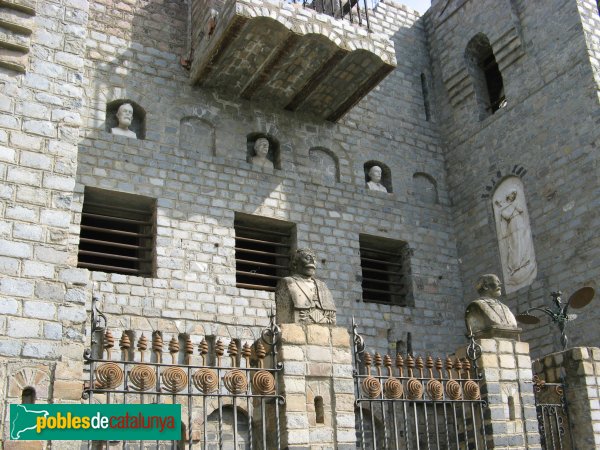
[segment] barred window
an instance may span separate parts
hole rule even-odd
[[[363,301],[392,304],[404,306],[412,306],[412,298],[410,291],[410,277],[409,248],[407,243],[390,239],[364,235],[360,235],[359,238],[362,278]]]
[[[82,213],[80,239],[78,258],[78,267],[97,271],[145,276],[152,276],[154,267],[155,215],[155,200],[147,197],[86,187],[84,194],[84,201]]]
[[[274,291],[279,279],[289,274],[290,253],[295,228],[294,224],[283,221],[236,213],[234,223],[236,238],[235,242],[236,264],[236,286],[241,288]]]

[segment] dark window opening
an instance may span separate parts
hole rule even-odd
[[[508,396],[508,402],[507,400],[509,412],[509,420],[515,420],[516,418],[516,414],[515,401],[513,396]]]
[[[504,90],[502,76],[494,56],[492,52],[483,62],[482,68],[485,77],[490,103],[490,108],[492,113],[499,110],[505,100]]]
[[[319,424],[324,424],[325,422],[325,416],[324,411],[323,398],[320,396],[316,396],[314,400],[315,411],[316,417],[316,423]]]
[[[494,113],[506,105],[506,98],[503,83],[503,78],[495,57],[489,40],[485,34],[481,33],[471,39],[465,51],[465,59],[468,71],[471,77],[479,113],[479,119],[482,120]]]
[[[236,254],[236,286],[240,288],[274,291],[279,279],[289,274],[290,252],[292,244],[292,231],[295,225],[282,221],[263,218],[237,213],[234,224],[236,236],[235,250]]]
[[[359,240],[362,275],[362,281],[363,301],[368,302],[386,303],[404,306],[411,306],[409,291],[410,284],[408,255],[409,249],[406,243],[389,239],[360,235]]]
[[[421,81],[422,94],[423,98],[424,108],[426,121],[430,121],[430,111],[429,92],[426,77],[424,73],[421,73],[420,77]]]
[[[153,255],[155,228],[155,199],[129,194],[120,193],[85,187],[85,191],[81,222],[80,242],[78,257],[78,267],[99,271],[144,276],[152,276],[153,270]]]
[[[27,387],[22,390],[21,401],[22,404],[34,404],[36,401],[36,390],[32,387]]]

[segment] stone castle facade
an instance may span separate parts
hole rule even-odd
[[[8,0],[0,6],[8,24],[0,39],[0,130],[0,394],[4,405],[20,401],[24,388],[33,387],[38,402],[79,402],[85,375],[84,350],[89,344],[91,298],[94,294],[117,334],[127,331],[135,338],[159,330],[167,336],[215,336],[255,339],[267,324],[274,301],[273,289],[251,287],[281,273],[240,270],[240,236],[263,242],[272,230],[283,238],[253,250],[280,254],[271,266],[285,266],[285,248],[311,247],[318,256],[318,276],[331,290],[337,309],[337,324],[348,329],[354,316],[371,346],[382,352],[449,353],[464,343],[464,307],[477,296],[473,286],[481,273],[498,273],[507,285],[518,270],[510,261],[525,258],[529,273],[514,283],[504,301],[516,313],[548,304],[550,291],[561,289],[566,297],[585,285],[597,288],[600,273],[599,190],[600,15],[594,0],[551,0],[544,2],[473,0],[437,0],[423,17],[394,2],[380,2],[369,14],[369,29],[289,4],[266,1],[212,2],[173,0]],[[134,265],[111,269],[94,242],[82,252],[82,232],[93,242],[106,239],[89,228],[111,228],[115,223],[81,222],[85,214],[101,216],[113,208],[127,210],[120,219],[137,224],[133,232],[145,236]],[[508,180],[518,193],[517,217],[530,234],[511,243],[500,230],[504,220],[494,194]],[[568,331],[573,345],[597,346],[599,310],[591,304]],[[365,261],[378,256],[395,275],[383,282],[384,297],[365,298]],[[557,348],[554,330],[543,323],[525,328],[522,337],[537,357]],[[136,139],[112,134],[119,105],[131,103]],[[214,46],[229,21],[249,27],[246,41]],[[269,139],[271,167],[252,164],[253,144],[259,136]],[[287,90],[316,60],[323,70],[291,95]],[[385,193],[367,188],[369,168],[380,165]],[[336,59],[346,61],[339,79],[328,80],[325,63]],[[257,67],[251,65],[265,52],[293,59],[272,59]],[[253,76],[271,71],[268,82]],[[296,32],[284,35],[282,25]],[[2,424],[9,420],[4,406]]]

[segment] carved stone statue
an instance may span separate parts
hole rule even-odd
[[[381,183],[382,175],[382,171],[381,167],[377,166],[372,166],[369,170],[368,175],[370,181],[367,182],[367,186],[369,190],[384,192],[388,192],[386,187]]]
[[[516,320],[513,314],[507,306],[500,302],[499,298],[501,295],[501,283],[498,277],[493,274],[487,274],[479,277],[476,287],[480,297],[468,305],[465,314],[465,321],[467,329],[471,331],[476,338],[488,338],[495,337],[517,339],[521,330],[518,328]]]
[[[262,168],[273,168],[273,162],[267,158],[269,150],[269,142],[267,138],[261,137],[256,140],[254,144],[254,148],[255,156],[252,157],[251,160],[252,165]]]
[[[292,275],[279,280],[275,293],[276,309],[276,316],[278,323],[306,323],[335,324],[336,318],[336,310],[332,295],[325,283],[315,278],[316,264],[316,255],[309,249],[298,249],[292,259],[291,267]]]
[[[118,126],[111,129],[111,133],[117,135],[124,136],[132,138],[137,139],[137,136],[135,132],[129,129],[133,119],[133,106],[129,103],[124,103],[118,107],[116,116],[118,121]]]
[[[499,247],[506,289],[507,293],[513,292],[522,287],[529,285],[535,278],[537,274],[537,269],[528,215],[521,181],[514,176],[503,181],[494,193],[493,201]]]

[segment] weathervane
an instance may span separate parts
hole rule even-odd
[[[555,308],[545,307],[534,307],[530,308],[523,313],[516,316],[517,321],[524,324],[536,324],[540,322],[539,318],[531,314],[532,311],[539,311],[548,315],[553,323],[557,324],[561,334],[560,340],[564,351],[568,344],[568,339],[566,335],[566,326],[568,322],[576,319],[578,314],[568,314],[569,307],[579,309],[584,307],[591,302],[595,294],[594,288],[589,287],[585,287],[576,291],[565,304],[561,299],[562,292],[558,291],[552,292],[551,294]]]

